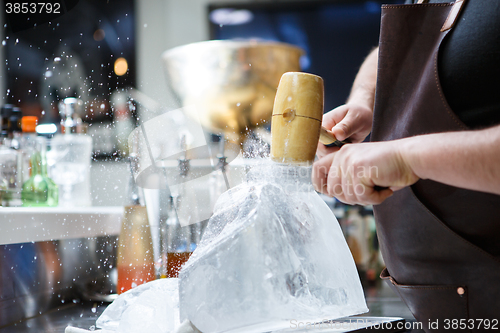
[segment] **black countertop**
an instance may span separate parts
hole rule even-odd
[[[66,327],[71,326],[90,330],[95,327],[95,321],[110,303],[80,302],[75,303],[61,304],[57,309],[6,327],[0,328],[0,333],[22,333],[26,332],[49,333],[64,333]],[[365,288],[365,292],[369,313],[362,316],[387,317],[402,317],[408,322],[407,325],[411,325],[415,321],[412,315],[404,304],[399,298],[385,283],[381,283],[373,287]],[[415,333],[423,331],[415,329],[410,329],[405,332],[410,332]]]

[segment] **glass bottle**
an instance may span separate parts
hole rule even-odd
[[[216,156],[217,162],[210,176],[209,183],[210,202],[212,213],[216,202],[220,195],[226,191],[230,189],[228,178],[227,158],[224,153],[225,147],[225,140],[223,136],[219,139],[218,146],[218,152]]]
[[[18,193],[19,185],[20,184],[18,170],[18,166],[20,163],[20,156],[18,151],[11,149],[10,144],[11,140],[9,139],[6,131],[2,131],[0,134],[0,194],[1,206],[17,206],[21,203],[16,204],[16,193]]]
[[[144,283],[151,281],[155,279],[155,270],[154,257],[150,226],[149,225],[146,207],[138,205],[124,206],[124,218],[119,236],[118,255],[117,261],[118,279],[117,285],[118,293],[122,293]]]
[[[3,132],[7,132],[7,131],[10,126],[10,117],[12,113],[14,106],[10,104],[6,104],[1,107],[0,112],[0,119],[1,131]]]
[[[11,148],[16,150],[21,148],[21,142],[22,132],[21,125],[22,113],[21,109],[17,107],[13,107],[9,119],[9,128],[11,135]]]
[[[50,175],[59,187],[60,195],[59,202],[61,206],[73,207],[74,206],[91,206],[90,179],[90,173],[92,149],[92,138],[84,134],[83,126],[80,115],[82,112],[83,102],[76,98],[70,97],[65,99],[59,103],[59,111],[61,115],[61,130],[62,134],[55,135],[50,144],[51,149],[49,153]]]
[[[185,134],[180,137],[180,145],[183,152],[178,161],[178,167],[180,183],[174,186],[169,187],[170,193],[162,192],[163,196],[162,203],[166,203],[166,208],[161,210],[167,212],[167,214],[162,214],[160,221],[160,239],[162,259],[162,275],[170,278],[177,277],[182,266],[188,259],[196,246],[198,232],[199,222],[197,211],[197,199],[195,189],[192,183],[187,181],[188,175],[190,171],[190,161],[187,155],[187,146]]]
[[[159,237],[159,260],[158,264],[159,268],[158,275],[159,278],[167,278],[168,251],[168,231],[167,221],[169,217],[171,211],[172,201],[171,203],[172,198],[170,194],[170,190],[164,189],[160,189],[159,192]]]
[[[136,184],[134,178],[134,168],[137,167],[137,160],[132,152],[129,159],[131,174],[129,186],[129,200],[128,205],[124,207],[124,216],[121,229],[118,240],[118,255],[117,262],[118,278],[117,287],[118,293],[122,293],[144,283],[154,280],[156,276],[155,271],[154,253],[150,226],[146,207],[141,205],[141,197],[139,189]]]
[[[38,123],[38,117],[34,116],[24,116],[21,120],[22,135],[20,144],[22,157],[21,178],[23,184],[28,180],[31,174],[31,158],[36,151],[36,137],[37,139],[36,127]]]
[[[20,150],[19,151],[18,119],[21,113],[20,109],[10,105],[4,105],[0,111],[1,128],[0,135],[0,198],[2,206],[21,206],[21,193],[22,181],[21,177],[22,157]]]
[[[46,150],[47,144],[45,138],[39,136],[36,140],[36,151],[31,158],[31,175],[23,185],[21,195],[22,203],[24,207],[43,206],[58,206],[58,187],[54,181],[49,177],[47,171]]]
[[[176,206],[176,201],[178,202],[179,198],[177,197],[170,196],[169,201],[169,206],[168,217],[165,223],[164,235],[162,245],[164,251],[166,248],[166,277],[172,278],[177,277],[182,266],[189,258],[193,250],[191,243],[191,225],[181,226],[180,222],[177,215]]]
[[[346,222],[346,240],[359,272],[360,276],[365,277],[368,266],[370,255],[368,239],[367,226],[365,221],[360,213],[360,206],[350,206],[347,213]]]

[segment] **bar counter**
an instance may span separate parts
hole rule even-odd
[[[95,329],[95,321],[110,303],[84,302],[76,301],[73,303],[62,304],[57,308],[46,313],[17,323],[12,325],[0,328],[0,333],[23,333],[27,332],[50,333],[64,333],[66,327],[69,326],[90,330]],[[384,282],[378,281],[379,283],[375,286],[365,288],[365,293],[368,307],[370,312],[362,316],[387,317],[399,317],[404,318],[407,322],[406,326],[414,326],[415,320],[411,313],[405,305],[399,298]],[[419,333],[424,331],[416,329],[409,329],[403,332]]]

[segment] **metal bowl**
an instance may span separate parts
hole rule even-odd
[[[284,43],[250,40],[217,40],[190,44],[174,48],[163,53],[162,60],[166,72],[167,80],[172,90],[184,106],[193,106],[191,115],[198,119],[204,127],[215,133],[225,133],[229,139],[240,140],[247,131],[253,128],[270,122],[276,90],[282,75],[287,72],[300,70],[299,60],[304,51],[297,47]]]

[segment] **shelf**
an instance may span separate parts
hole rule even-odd
[[[73,207],[69,208],[53,207],[18,207],[14,208],[6,207],[0,207],[0,245],[31,242],[55,240],[90,237],[113,235],[118,235],[120,230],[123,213],[123,207],[119,206],[114,206],[110,207]]]

